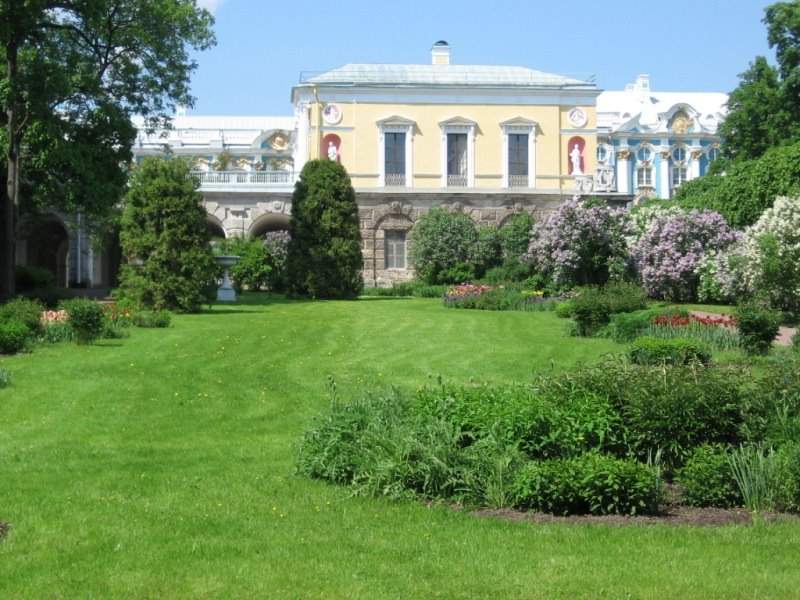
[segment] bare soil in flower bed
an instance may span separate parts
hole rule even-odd
[[[676,526],[721,526],[753,523],[754,518],[750,512],[743,508],[728,509],[691,507],[683,504],[680,485],[666,484],[664,501],[660,507],[660,512],[655,515],[577,515],[561,516],[545,513],[519,511],[511,509],[483,509],[472,512],[474,516],[496,518],[514,521],[526,521],[540,523],[583,524],[596,524],[612,526],[651,525],[658,524]],[[757,519],[770,522],[783,521],[793,521],[800,522],[800,515],[781,513],[762,512],[757,515]]]

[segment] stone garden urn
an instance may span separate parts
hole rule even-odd
[[[240,257],[233,255],[219,255],[214,257],[217,265],[223,268],[223,280],[221,285],[217,291],[217,301],[222,302],[236,302],[236,294],[234,289],[231,285],[229,275],[229,268],[233,266],[239,261]]]

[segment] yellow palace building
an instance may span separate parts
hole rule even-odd
[[[596,104],[600,91],[594,83],[521,67],[452,64],[450,46],[441,40],[432,47],[430,64],[351,64],[317,75],[305,77],[292,91],[296,125],[295,171],[299,171],[308,159],[340,160],[350,174],[361,211],[365,262],[365,281],[377,285],[408,276],[404,249],[412,226],[419,214],[437,205],[468,214],[478,224],[503,225],[504,220],[518,211],[537,212],[553,210],[565,198],[594,191],[597,149]]]

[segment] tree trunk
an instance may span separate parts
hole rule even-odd
[[[2,235],[0,243],[0,303],[10,300],[15,294],[15,275],[19,177],[19,156],[21,141],[16,84],[18,75],[18,47],[15,40],[10,40],[6,47],[6,76],[10,91],[7,101],[5,120],[8,140],[6,159],[6,181],[5,192],[0,200],[0,224]]]

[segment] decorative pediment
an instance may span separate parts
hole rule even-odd
[[[474,128],[478,125],[476,122],[466,118],[457,116],[438,123],[439,127],[443,129],[448,129],[463,128],[465,129]]]
[[[376,121],[376,123],[380,128],[395,127],[406,128],[415,126],[417,122],[400,116],[394,115],[380,120]]]
[[[289,132],[282,130],[271,130],[264,132],[256,138],[251,146],[258,148],[269,149],[279,152],[290,150],[291,145],[291,135]]]
[[[517,117],[501,122],[500,125],[501,129],[507,132],[526,132],[535,131],[538,127],[538,123],[535,121],[521,117]]]

